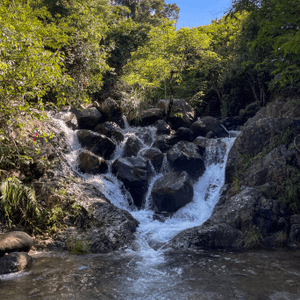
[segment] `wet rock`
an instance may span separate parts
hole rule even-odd
[[[121,108],[117,102],[117,101],[114,100],[110,98],[107,98],[106,100],[100,103],[98,108],[102,114],[105,120],[106,121],[110,121],[114,122],[119,125],[119,126],[124,127],[124,122],[122,118],[122,112]]]
[[[101,156],[105,159],[109,159],[112,154],[115,150],[116,148],[116,144],[109,138],[101,134],[93,132],[89,130],[78,130],[77,132],[77,136],[79,141],[82,146],[83,147],[97,155]]]
[[[264,184],[275,180],[279,177],[285,176],[287,167],[289,166],[296,165],[297,161],[297,151],[294,149],[289,150],[285,145],[281,145],[270,152],[270,153],[254,162],[251,167],[247,169],[247,171],[243,177],[244,183],[249,186],[256,186]]]
[[[21,252],[29,252],[31,248],[33,245],[33,238],[28,235],[27,233],[20,231],[15,231],[6,233],[0,235],[0,257],[7,253],[20,251]]]
[[[192,131],[191,130],[191,129],[183,127],[182,127],[178,128],[178,129],[176,133],[176,135],[180,141],[181,140],[191,142],[194,140],[194,136]]]
[[[134,234],[139,223],[137,220],[132,217],[130,213],[126,211],[116,207],[112,204],[99,202],[95,201],[89,206],[89,210],[92,217],[94,221],[99,223],[98,228],[100,229],[94,231],[89,238],[91,242],[91,251],[94,253],[104,253],[113,251],[125,246],[128,246],[135,238]]]
[[[160,170],[162,165],[164,156],[162,152],[159,149],[155,148],[147,148],[149,149],[142,150],[140,153],[142,157],[147,158],[151,161],[152,164],[156,171],[157,173]]]
[[[293,224],[291,227],[291,228],[288,239],[288,243],[289,247],[294,248],[296,248],[295,249],[299,247],[300,239],[300,225],[298,224]]]
[[[97,108],[93,107],[90,107],[90,108],[79,110],[75,108],[72,109],[72,111],[76,116],[79,130],[80,129],[90,129],[90,130],[94,129],[95,126],[101,122],[103,118],[101,113],[99,112]]]
[[[157,120],[159,120],[163,118],[163,110],[159,108],[152,108],[145,110],[141,112],[141,124],[142,126],[146,126],[154,124]]]
[[[207,134],[210,133],[210,137],[219,138],[224,137],[228,137],[229,135],[227,131],[222,127],[220,121],[213,117],[207,116],[206,117],[202,117],[200,118],[190,126],[190,128],[194,134],[194,138],[199,137],[197,136],[202,136],[206,137]],[[210,131],[211,132],[213,133],[211,135]]]
[[[185,127],[189,128],[192,124],[195,119],[195,112],[194,110],[185,100],[181,99],[174,99],[173,101],[173,105],[171,109],[169,120],[169,122],[174,130],[179,130],[177,129],[181,127]]]
[[[155,206],[156,212],[166,212],[171,213],[175,212],[179,209],[192,201],[193,197],[193,187],[190,181],[189,176],[186,172],[179,173],[170,173],[158,179],[154,184],[151,193],[152,198]]]
[[[168,135],[163,134],[163,135],[158,136],[155,141],[154,141],[152,146],[157,148],[164,153],[166,152],[174,145],[179,141],[178,137],[175,135],[170,136]]]
[[[135,205],[139,208],[141,207],[144,201],[145,196],[147,192],[150,178],[151,174],[152,175],[150,163],[148,159],[136,157],[128,157],[126,158],[120,158],[115,161],[112,166],[112,171],[117,177],[124,185],[131,195],[133,199]]]
[[[85,150],[79,153],[78,160],[79,161],[78,166],[80,172],[94,175],[101,174],[105,173],[108,169],[108,165],[106,161],[101,157],[99,157],[89,151]]]
[[[31,267],[33,262],[33,258],[26,253],[24,252],[13,252],[15,253],[10,253],[1,258],[0,259],[0,275],[12,273],[22,271]]]
[[[142,147],[142,143],[134,136],[129,136],[127,140],[124,147],[124,152],[123,156],[125,157],[129,157],[136,156]]]
[[[67,126],[73,130],[79,129],[78,128],[78,124],[77,119],[74,113],[69,113],[69,114],[65,116],[64,120]]]
[[[157,127],[157,134],[158,136],[164,134],[169,135],[171,131],[171,127],[163,120],[158,120],[155,124],[156,129]]]
[[[243,123],[240,117],[236,116],[238,117],[228,117],[224,118],[221,120],[221,124],[222,124],[229,130],[240,130],[240,126],[244,124]]]
[[[124,140],[124,136],[120,127],[120,126],[113,122],[111,122],[107,121],[107,122],[100,124],[97,125],[94,129],[95,132],[102,134],[116,141],[116,142],[120,142]]]
[[[184,141],[180,141],[170,149],[167,153],[167,157],[171,167],[173,170],[178,172],[185,171],[190,175],[192,179],[196,180],[204,173],[205,169],[203,158],[200,154],[197,146],[193,143]]]

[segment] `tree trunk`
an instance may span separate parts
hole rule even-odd
[[[173,104],[173,93],[172,84],[173,76],[175,72],[173,71],[171,71],[169,83],[170,95],[170,99],[168,109],[166,120],[168,122],[171,111]]]

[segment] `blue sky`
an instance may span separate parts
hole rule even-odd
[[[218,19],[222,17],[227,9],[232,5],[230,0],[186,0],[167,0],[165,1],[167,4],[172,3],[176,3],[180,9],[180,13],[179,18],[177,25],[177,30],[181,27],[198,27],[198,26],[210,24],[212,19],[218,18]]]

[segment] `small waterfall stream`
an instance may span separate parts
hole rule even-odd
[[[80,173],[77,168],[77,157],[81,147],[76,136],[76,132],[69,129],[62,120],[57,120],[58,125],[65,131],[71,150],[67,155],[68,166],[75,172],[100,189],[113,204],[130,212],[140,223],[136,233],[135,248],[106,254],[92,254],[79,256],[58,252],[38,252],[34,254],[35,262],[29,272],[0,275],[0,300],[25,299],[109,300],[113,299],[128,300],[197,300],[201,299],[246,300],[268,299],[272,300],[287,299],[295,300],[300,298],[300,289],[298,284],[300,276],[299,269],[300,253],[283,250],[271,253],[266,251],[249,251],[242,253],[231,253],[196,251],[169,252],[160,247],[176,234],[184,229],[200,225],[209,218],[219,198],[219,193],[224,181],[224,169],[228,153],[234,141],[234,137],[208,140],[206,149],[205,160],[206,171],[194,185],[194,196],[193,201],[162,222],[153,219],[153,212],[151,208],[151,189],[156,179],[169,172],[166,157],[159,173],[153,175],[146,198],[145,208],[140,210],[129,204],[131,195],[122,189],[122,184],[111,172],[96,176]],[[132,135],[137,136],[143,144],[144,148],[150,147],[155,138],[155,127],[135,128],[128,127],[124,130],[125,140]],[[122,155],[124,142],[118,146],[110,163]],[[235,137],[236,132],[230,132]]]

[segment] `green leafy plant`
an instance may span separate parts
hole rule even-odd
[[[76,255],[83,254],[87,254],[91,252],[90,247],[90,241],[83,241],[81,240],[77,237],[69,237],[68,241],[67,242],[67,249],[73,254],[78,254]]]
[[[4,216],[4,222],[10,226],[14,223],[20,224],[23,226],[29,227],[30,230],[35,231],[40,231],[37,227],[38,223],[41,218],[41,213],[38,207],[34,191],[32,188],[22,184],[20,180],[15,177],[11,178],[7,178],[1,185],[1,191],[0,206]]]
[[[279,245],[277,246],[282,246],[286,243],[287,239],[287,233],[284,231],[279,231],[281,232],[277,232],[276,235],[276,243]]]
[[[263,237],[258,227],[254,226],[252,229],[245,232],[244,241],[244,248],[256,248],[260,245],[263,240]]]

